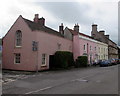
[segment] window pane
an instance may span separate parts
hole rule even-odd
[[[22,42],[22,33],[19,29],[16,33],[16,46],[21,46]]]
[[[42,63],[43,65],[46,64],[46,54],[42,54]]]
[[[20,63],[20,54],[18,53],[16,54],[15,55],[15,63]]]

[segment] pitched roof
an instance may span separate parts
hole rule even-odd
[[[79,34],[83,36],[90,38],[100,42],[102,42],[102,41],[95,39],[93,37],[90,36],[82,33],[79,33],[73,30],[68,28],[69,31],[74,35],[76,35]],[[111,39],[107,38],[109,40],[112,42],[117,45],[115,42],[112,41]],[[105,38],[106,38],[106,37]],[[104,42],[103,43],[104,43]]]
[[[89,38],[94,39],[90,36],[82,33],[79,33],[73,30],[68,28],[68,29],[73,35],[77,35],[78,34]]]
[[[118,45],[116,43],[109,38],[107,38],[104,34],[104,38],[108,39],[110,41],[116,45]],[[100,35],[101,35],[99,32],[97,33]]]
[[[110,39],[106,37],[105,38],[107,39],[116,45],[117,45],[115,42]]]
[[[77,32],[73,30],[68,28],[69,31],[74,35],[78,35],[78,32]]]
[[[34,22],[27,19],[23,18],[24,20],[28,25],[32,31],[38,30],[39,31],[43,31],[47,33],[52,34],[57,36],[64,37],[61,33],[50,28],[46,26],[42,26],[36,23],[34,23]]]
[[[95,39],[90,36],[82,33],[78,33],[81,35],[89,38],[93,39]]]

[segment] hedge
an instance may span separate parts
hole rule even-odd
[[[56,52],[54,57],[55,61],[54,67],[57,68],[64,68],[65,69],[74,65],[73,53],[72,52],[64,51],[58,51]]]
[[[75,67],[87,67],[88,63],[88,57],[86,56],[78,56],[78,58],[76,60]]]

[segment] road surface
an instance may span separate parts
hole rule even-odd
[[[11,82],[4,84],[3,85],[3,94],[118,94],[118,65],[114,65],[116,66],[105,67],[101,67],[97,66],[98,67],[79,68],[69,70],[55,71],[51,71],[41,72],[31,75],[27,75]]]

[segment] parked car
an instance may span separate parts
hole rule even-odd
[[[120,59],[118,59],[118,64],[120,64]]]
[[[110,66],[110,64],[111,64],[109,60],[105,60],[100,62],[100,67],[103,67]]]
[[[109,60],[112,65],[116,65],[118,63],[114,60],[116,59],[111,58],[113,59],[109,59]]]
[[[92,65],[94,66],[98,65],[98,60],[95,60]]]
[[[112,66],[112,64],[108,59],[107,61],[109,64],[109,66]]]
[[[105,61],[103,60],[98,60],[98,65],[100,65],[102,61]]]
[[[120,59],[115,59],[116,63],[119,64],[120,63]]]

